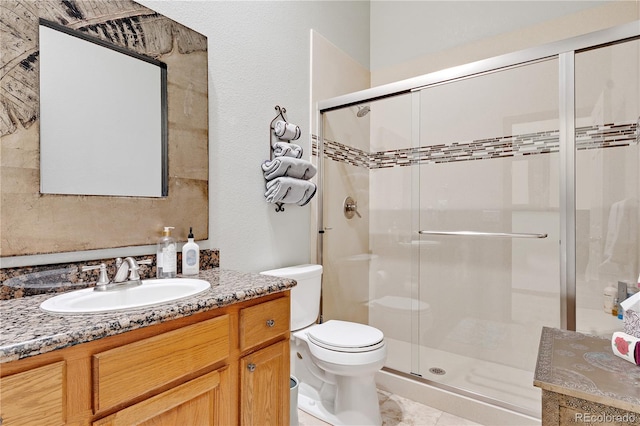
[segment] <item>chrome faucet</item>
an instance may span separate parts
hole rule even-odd
[[[140,276],[138,272],[139,267],[136,261],[133,257],[126,257],[124,261],[120,258],[116,258],[116,265],[117,271],[112,282],[117,283],[121,283],[125,281],[128,273],[129,277],[129,281],[134,281],[132,282],[140,281]]]
[[[112,282],[109,281],[106,271],[106,266],[104,263],[99,266],[100,270],[100,277],[94,288],[94,291],[108,291],[124,289],[137,286],[142,284],[138,270],[139,270],[139,263],[132,257],[126,257],[125,259],[119,258],[116,259],[116,273]],[[83,270],[95,269],[95,267],[83,267]],[[141,261],[140,264],[150,264],[150,261]]]

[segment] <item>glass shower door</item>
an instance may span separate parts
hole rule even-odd
[[[559,237],[558,60],[550,59],[429,87],[414,93],[414,151],[416,155],[419,190],[414,194],[414,207],[419,211],[413,232],[420,238],[414,293],[429,309],[421,311],[416,343],[419,355],[413,358],[412,373],[456,390],[480,395],[496,404],[537,415],[540,410],[539,390],[532,386],[541,326],[560,327]]]
[[[636,288],[640,262],[639,237],[640,156],[638,122],[640,115],[640,40],[634,40],[577,53],[575,59],[576,139],[576,213],[577,234],[576,255],[576,331],[606,336],[622,328],[622,322],[610,313],[611,306],[605,307],[603,294],[605,287],[621,285]]]

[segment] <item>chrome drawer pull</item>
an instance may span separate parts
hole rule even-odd
[[[275,324],[275,320],[271,319],[270,319],[266,321],[266,325],[271,328],[272,326],[273,328]]]
[[[251,363],[247,365],[248,370],[251,372],[252,372],[256,369],[256,365],[253,363]]]

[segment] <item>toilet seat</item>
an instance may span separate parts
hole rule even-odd
[[[334,351],[352,353],[357,353],[373,351],[384,346],[383,333],[379,330],[373,327],[367,325],[356,323],[337,320],[331,320],[324,323],[312,327],[307,331],[308,340],[312,343],[323,348]]]

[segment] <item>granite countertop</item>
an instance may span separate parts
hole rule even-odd
[[[577,332],[543,327],[534,379],[534,385],[542,389],[630,411],[640,412],[640,367],[633,364],[615,355],[612,350],[610,339],[583,334]]]
[[[236,303],[287,290],[296,285],[294,280],[256,274],[239,272],[215,268],[199,272],[198,276],[188,277],[208,280],[211,284],[211,288],[195,296],[170,303],[149,307],[109,313],[64,315],[45,312],[38,308],[41,302],[53,296],[50,294],[37,295],[9,300],[0,300],[0,363],[17,360],[117,334],[230,305]]]

